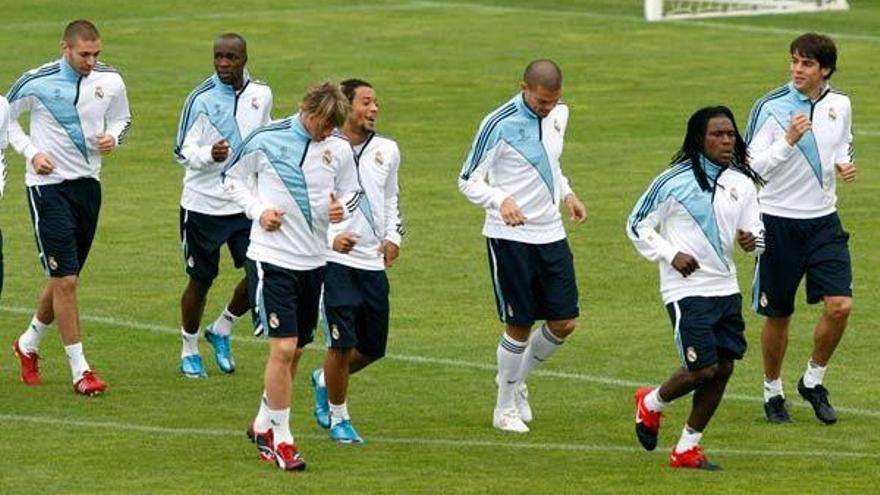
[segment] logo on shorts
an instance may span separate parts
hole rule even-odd
[[[767,296],[765,292],[761,292],[759,299],[759,303],[762,308],[766,308],[768,304],[768,301]]]
[[[186,259],[186,263],[189,268],[193,268],[195,265],[194,258],[191,256]]]
[[[382,154],[382,153],[377,151],[374,157],[375,163],[381,167],[384,163],[384,158]]]
[[[55,270],[58,268],[58,264],[56,260],[53,256],[49,256],[47,261],[50,269]]]
[[[254,110],[258,110],[259,108],[259,103],[257,98],[255,97],[254,96],[251,100],[251,106]]]
[[[730,196],[731,198],[734,202],[738,201],[738,194],[735,188],[731,188],[730,192]]]
[[[512,317],[514,316],[514,312],[512,306],[509,304],[507,304],[507,313],[508,317]]]
[[[103,90],[101,86],[97,86],[95,90],[95,97],[99,99],[103,99],[104,95],[104,94]]]
[[[275,312],[269,314],[269,324],[270,328],[275,329],[277,329],[280,324],[279,318]]]
[[[829,120],[836,121],[837,115],[835,109],[832,107],[830,107],[828,113]]]
[[[333,324],[331,327],[331,335],[333,340],[338,340],[340,337],[340,333],[337,325]]]
[[[698,356],[695,350],[692,346],[688,346],[686,350],[686,358],[688,362],[692,363],[696,361]]]
[[[329,150],[325,150],[322,156],[322,161],[323,159],[324,164],[329,166],[332,162],[333,156],[332,152],[328,149]]]

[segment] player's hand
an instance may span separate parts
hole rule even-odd
[[[114,149],[115,141],[113,137],[107,134],[101,134],[96,137],[96,142],[98,149],[102,155],[108,154]]]
[[[333,250],[345,254],[349,253],[354,247],[359,239],[359,236],[353,232],[347,231],[339,234],[334,238],[333,245]]]
[[[341,201],[339,201],[334,192],[330,192],[329,213],[329,219],[330,223],[338,223],[342,221],[344,217],[344,207]]]
[[[843,181],[849,183],[853,182],[856,178],[857,172],[856,166],[852,162],[848,163],[840,163],[834,164]]]
[[[510,226],[516,226],[523,225],[526,219],[516,202],[512,197],[507,197],[502,203],[500,207],[500,213],[505,223]]]
[[[757,243],[757,238],[749,231],[745,231],[738,229],[737,232],[737,241],[742,249],[747,252],[752,252],[755,250]]]
[[[229,154],[230,147],[228,142],[224,138],[212,145],[211,153],[212,159],[216,162],[222,162],[226,160]]]
[[[54,162],[48,154],[39,151],[32,159],[32,165],[35,173],[39,175],[49,175],[55,170],[55,166]]]
[[[261,227],[268,232],[273,232],[278,230],[281,226],[284,213],[283,211],[277,209],[269,208],[264,211],[260,216],[259,221]]]
[[[570,216],[570,220],[577,224],[584,223],[587,219],[587,210],[584,204],[577,197],[573,192],[565,197],[564,201],[569,211]]]
[[[677,270],[683,277],[687,277],[699,268],[699,265],[695,258],[687,254],[680,252],[678,252],[675,256],[672,262],[673,268]]]
[[[811,127],[811,122],[806,114],[802,113],[798,113],[793,115],[788,129],[785,135],[786,140],[790,146],[794,146]]]
[[[384,240],[379,248],[379,252],[382,253],[385,267],[390,268],[399,255],[400,249],[398,245],[388,240]]]

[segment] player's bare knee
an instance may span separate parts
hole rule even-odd
[[[719,365],[716,363],[697,370],[689,371],[690,378],[696,386],[699,386],[714,379],[719,372]]]
[[[52,279],[53,292],[56,294],[69,295],[75,293],[78,280],[78,276],[73,275],[66,276]]]
[[[557,337],[564,339],[568,337],[576,328],[576,320],[572,319],[566,320],[548,321],[547,326],[548,330]]]
[[[715,374],[715,378],[729,379],[732,374],[734,369],[734,365],[733,361],[729,360],[724,360],[717,363],[717,370]]]
[[[848,318],[852,309],[852,298],[844,297],[834,297],[832,298],[826,298],[825,303],[825,312],[828,317],[835,320],[843,320]]]

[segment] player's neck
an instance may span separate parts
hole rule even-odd
[[[368,133],[366,130],[357,126],[353,126],[347,122],[343,126],[342,131],[344,135],[348,138],[352,145],[356,146],[361,144],[367,139]]]

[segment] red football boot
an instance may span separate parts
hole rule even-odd
[[[645,398],[653,389],[649,387],[644,387],[637,390],[634,398],[636,413],[636,423],[635,430],[639,441],[646,450],[651,451],[656,448],[658,435],[662,413],[649,410],[645,404]]]
[[[695,446],[690,449],[681,453],[677,453],[674,447],[670,456],[670,467],[675,468],[702,469],[712,471],[721,470],[720,466],[707,460],[699,446]]]
[[[41,384],[41,378],[39,370],[39,357],[38,353],[34,352],[29,353],[24,351],[19,344],[18,337],[13,343],[12,347],[14,354],[18,357],[20,364],[20,377],[22,382],[30,386],[35,386]]]
[[[75,393],[90,397],[101,394],[108,388],[108,384],[101,380],[101,379],[93,370],[86,370],[81,376],[73,385],[73,389]]]

